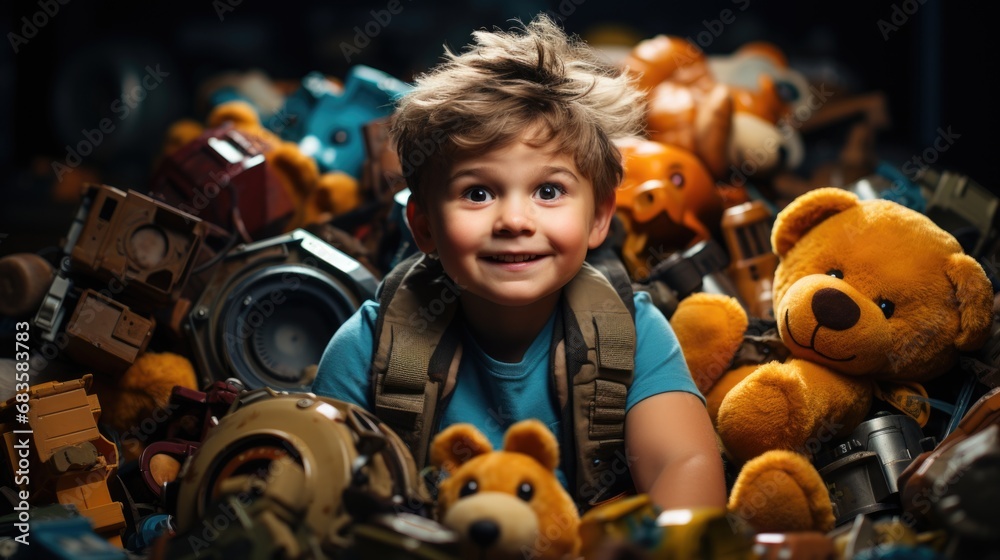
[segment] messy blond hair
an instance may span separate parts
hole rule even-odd
[[[475,42],[458,55],[445,46],[445,61],[416,79],[416,87],[400,99],[390,131],[395,141],[406,181],[418,204],[427,203],[426,178],[429,170],[445,171],[454,158],[479,155],[517,140],[527,130],[537,131],[531,143],[540,147],[554,141],[557,151],[572,155],[579,170],[593,183],[598,204],[612,197],[623,176],[621,156],[611,139],[640,133],[644,111],[643,98],[627,74],[600,61],[590,47],[575,37],[568,37],[547,15],[541,14],[530,23],[509,33],[498,30],[473,32]]]

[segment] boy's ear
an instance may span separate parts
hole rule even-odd
[[[595,209],[595,216],[588,240],[588,249],[595,249],[603,243],[608,233],[612,219],[616,210],[616,200],[614,196],[610,196],[604,201],[598,203]]]
[[[419,250],[425,253],[429,253],[436,250],[436,246],[431,235],[430,228],[430,219],[426,210],[416,203],[412,194],[407,203],[406,211],[407,223],[416,244]]]

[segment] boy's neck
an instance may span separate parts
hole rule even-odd
[[[480,347],[490,357],[500,362],[516,363],[521,361],[525,353],[545,325],[558,304],[562,291],[560,290],[527,306],[515,307],[502,306],[466,292],[462,292],[461,299],[464,319]]]

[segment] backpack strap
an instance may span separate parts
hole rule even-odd
[[[631,289],[624,295],[596,268],[586,263],[564,290],[563,312],[553,337],[552,372],[563,420],[563,468],[575,489],[573,493],[579,507],[584,510],[604,500],[629,490],[633,487],[624,450],[624,428],[626,396],[632,381],[636,336],[633,314],[625,303],[626,297],[631,304]]]
[[[423,466],[426,462],[431,434],[436,426],[440,404],[454,385],[460,353],[457,321],[453,321],[458,300],[458,288],[444,275],[439,262],[419,253],[408,258],[390,272],[378,289],[379,309],[373,340],[372,378],[374,413],[395,431],[409,448],[418,466]],[[393,348],[406,350],[393,352]]]

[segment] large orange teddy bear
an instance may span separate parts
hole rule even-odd
[[[919,384],[949,372],[961,351],[974,350],[985,342],[992,319],[993,289],[980,263],[964,253],[956,239],[921,214],[886,200],[860,201],[854,194],[835,188],[820,188],[799,197],[778,214],[772,232],[772,248],[781,260],[774,277],[774,306],[778,335],[791,356],[756,366],[730,367],[747,325],[746,315],[734,300],[701,293],[682,301],[671,321],[698,385],[704,393],[724,451],[742,467],[730,495],[729,511],[744,518],[758,531],[829,530],[835,524],[828,490],[808,457],[814,440],[830,441],[848,435],[865,418],[876,395],[892,402],[904,387],[914,395],[923,391]],[[901,410],[915,401],[897,397]]]

